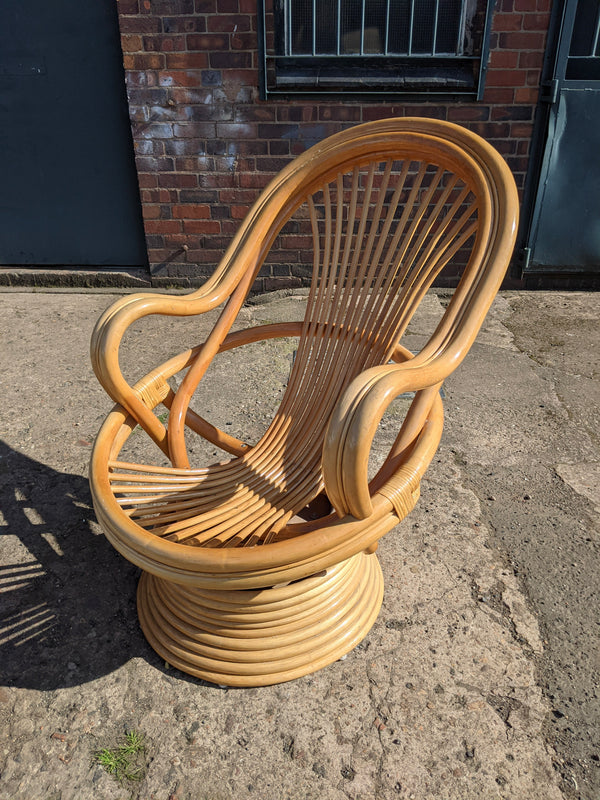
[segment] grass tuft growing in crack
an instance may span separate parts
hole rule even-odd
[[[145,767],[142,758],[145,751],[144,735],[133,730],[125,734],[122,741],[112,748],[103,748],[94,754],[94,761],[102,767],[108,773],[120,782],[126,781],[139,781],[144,777]]]

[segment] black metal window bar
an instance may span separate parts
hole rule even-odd
[[[489,46],[489,32],[494,0],[351,0],[261,0],[260,16],[264,82],[262,94],[289,94],[325,91],[340,92],[407,92],[438,91],[481,96]]]

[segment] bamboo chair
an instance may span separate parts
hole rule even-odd
[[[441,383],[464,358],[502,281],[514,244],[518,202],[513,178],[501,157],[479,137],[453,124],[407,117],[367,123],[332,136],[291,162],[268,186],[249,213],[211,279],[188,296],[141,294],[119,299],[99,320],[92,339],[92,360],[97,377],[116,404],[99,432],[91,462],[91,485],[97,517],[113,546],[143,570],[138,589],[139,620],[150,645],[169,663],[192,675],[223,685],[252,686],[282,682],[314,671],[345,655],[368,633],[382,602],[383,580],[375,552],[378,540],[408,514],[418,498],[420,480],[438,446],[442,429]],[[263,339],[298,336],[297,354],[279,410],[255,447],[219,430],[190,408],[190,399],[213,358],[220,352]],[[231,332],[231,326],[279,232],[291,218],[312,232],[313,274],[304,320]],[[165,362],[130,387],[119,370],[119,345],[127,327],[145,315],[190,316],[221,306],[223,310],[205,342]],[[465,251],[468,266],[431,340],[415,356],[398,342],[425,293],[445,265]],[[414,391],[414,399],[382,468],[370,482],[366,471],[372,440],[384,412],[395,396]],[[118,455],[134,427],[140,426],[170,460],[170,466],[125,462]],[[201,468],[189,465],[184,432],[186,428],[230,453],[230,460]],[[318,519],[302,519],[303,511],[326,499],[325,510]],[[154,411],[161,403],[170,413],[165,428]],[[180,373],[183,377],[176,391],[168,380]]]

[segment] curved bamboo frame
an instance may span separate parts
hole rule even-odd
[[[513,178],[500,156],[479,137],[457,126],[433,120],[395,119],[361,125],[331,137],[299,157],[270,184],[250,212],[215,273],[201,289],[185,297],[147,294],[123,298],[102,315],[92,337],[92,360],[97,377],[116,404],[97,437],[89,475],[97,516],[110,542],[144,572],[137,597],[141,624],[151,645],[171,663],[192,674],[226,685],[259,685],[288,680],[328,664],[353,648],[371,627],[381,604],[383,585],[375,554],[378,539],[408,514],[417,500],[420,480],[438,446],[444,419],[438,388],[467,352],[500,285],[514,245],[518,204]],[[263,339],[297,335],[297,356],[281,406],[266,433],[254,448],[218,429],[188,407],[194,392],[216,353]],[[313,238],[313,277],[305,320],[233,332],[229,331],[262,263],[282,227],[301,207]],[[188,316],[211,310],[225,301],[224,309],[206,342],[163,363],[131,387],[122,376],[117,355],[123,334],[134,321],[149,314]],[[447,262],[468,245],[470,254],[461,282],[429,343],[414,357],[397,343],[425,292]],[[376,428],[391,401],[408,390],[416,394],[395,443],[375,479],[368,481],[367,462]],[[172,467],[125,463],[118,456],[135,425],[140,425],[171,461]],[[190,467],[184,439],[185,426],[232,454],[232,460],[200,469]],[[335,511],[311,522],[295,522],[293,517],[324,491]],[[153,410],[161,403],[170,410],[167,429]],[[167,379],[180,372],[184,375],[177,392],[172,391]]]

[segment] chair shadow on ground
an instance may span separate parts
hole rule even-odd
[[[0,441],[0,536],[2,556],[0,564],[0,679],[6,685],[45,690],[78,685],[110,673],[136,655],[154,661],[138,625],[135,598],[138,570],[116,552],[101,533],[96,523],[87,480],[79,475],[61,473],[16,451]]]

